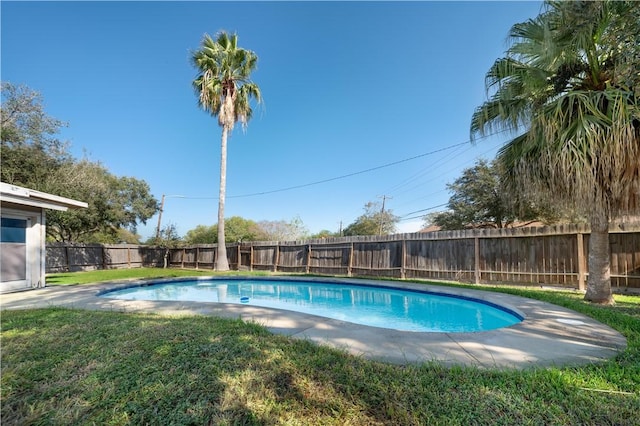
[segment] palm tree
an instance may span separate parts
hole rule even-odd
[[[591,224],[589,243],[589,273],[585,299],[597,303],[611,304],[609,226],[611,219],[639,213],[640,207],[640,88],[638,36],[640,32],[640,3],[629,1],[547,1],[541,14],[537,18],[512,26],[509,36],[510,45],[504,58],[497,59],[486,75],[487,91],[494,91],[490,98],[473,113],[471,124],[472,137],[500,130],[511,131],[514,136],[497,154],[505,169],[505,179],[514,193],[525,194],[533,198],[550,200],[560,206],[579,211]]]
[[[193,53],[192,58],[192,64],[198,69],[198,74],[192,84],[198,97],[199,106],[218,118],[218,123],[222,128],[218,220],[218,255],[215,268],[222,271],[229,270],[229,266],[226,250],[224,218],[226,187],[227,137],[239,120],[245,128],[252,115],[250,100],[255,99],[259,104],[262,100],[260,88],[250,80],[251,72],[256,69],[258,56],[252,51],[237,47],[237,34],[230,35],[223,31],[217,34],[216,41],[205,33],[200,50]]]

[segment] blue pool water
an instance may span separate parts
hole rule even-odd
[[[417,332],[471,332],[484,331],[509,326],[522,321],[521,317],[505,308],[478,300],[451,295],[412,291],[385,287],[376,287],[353,284],[282,280],[241,279],[190,280],[131,287],[104,293],[101,297],[132,300],[214,302],[249,305],[295,311],[370,326]]]

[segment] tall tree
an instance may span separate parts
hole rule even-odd
[[[198,102],[201,108],[218,118],[218,124],[222,127],[221,146],[218,218],[218,255],[215,268],[222,271],[229,270],[229,266],[226,251],[224,215],[226,192],[227,139],[236,122],[240,121],[244,128],[247,124],[252,115],[250,100],[255,99],[259,104],[262,100],[260,88],[250,80],[251,73],[256,69],[258,57],[254,52],[238,47],[236,34],[230,35],[223,31],[217,34],[216,40],[205,34],[200,49],[192,54],[192,63],[197,69],[199,74],[192,83],[198,98]]]
[[[264,236],[264,240],[273,241],[291,241],[303,239],[307,237],[308,231],[300,217],[296,216],[289,221],[282,220],[276,221],[261,221],[257,224]]]
[[[503,183],[501,163],[496,160],[490,162],[482,159],[477,161],[473,167],[463,170],[462,175],[451,184],[446,185],[452,193],[448,203],[448,211],[433,213],[425,216],[425,226],[436,225],[445,230],[456,230],[470,228],[504,228],[512,225],[517,221],[521,221],[522,225],[535,221],[552,222],[557,220],[557,215],[552,208],[533,204],[521,199],[517,194],[508,194]]]
[[[611,219],[627,214],[638,214],[640,210],[640,136],[639,67],[640,3],[629,1],[546,1],[543,11],[538,17],[512,26],[509,36],[510,44],[505,57],[497,60],[486,75],[487,91],[494,91],[489,100],[476,109],[471,119],[471,135],[483,135],[494,130],[511,130],[515,136],[498,153],[499,160],[503,163],[513,192],[551,200],[559,205],[575,209],[590,219],[591,231],[589,242],[589,274],[585,299],[597,303],[613,303],[610,278],[609,224]]]
[[[356,220],[345,228],[343,232],[344,236],[373,235],[380,235],[393,234],[396,230],[396,225],[399,220],[399,218],[393,214],[392,210],[384,209],[379,202],[367,202],[364,207],[365,213],[357,218]]]
[[[233,216],[225,220],[225,237],[229,240],[234,242],[251,241],[261,241],[268,240],[266,232],[255,221],[237,216]],[[217,225],[208,226],[204,225],[199,225],[190,230],[186,234],[184,240],[190,244],[212,244],[217,243]]]
[[[135,233],[138,222],[144,223],[158,211],[158,201],[151,195],[149,185],[144,181],[129,177],[116,177],[100,164],[84,160],[71,162],[51,173],[38,189],[59,195],[86,201],[89,205],[89,209],[73,210],[65,212],[52,211],[47,214],[47,234],[56,241],[87,242],[95,242],[97,237],[103,239],[107,236],[116,237],[121,229],[128,229]]]
[[[64,153],[67,145],[56,137],[61,127],[65,127],[67,124],[46,114],[43,105],[43,100],[41,94],[24,85],[17,85],[6,81],[1,83],[2,103],[0,118],[0,137],[3,147],[34,146],[51,153],[58,154]]]
[[[1,163],[0,172],[2,181],[38,189],[34,186],[46,181],[49,173],[72,160],[67,148],[68,144],[57,137],[59,130],[67,124],[50,116],[45,112],[41,94],[24,85],[16,85],[10,82],[1,82],[2,103],[0,110],[0,123]]]
[[[148,184],[135,178],[114,176],[101,165],[85,159],[78,161],[69,154],[67,144],[56,137],[64,123],[47,115],[40,94],[22,85],[17,86],[7,82],[2,82],[1,139],[0,173],[1,181],[88,202],[89,208],[64,212],[50,211],[47,215],[47,237],[59,241],[90,242],[112,240],[119,241],[119,232],[126,228],[134,232],[138,221],[143,223],[157,211],[157,202],[150,193]]]
[[[433,223],[440,226],[444,229],[484,228],[488,227],[503,228],[515,219],[508,207],[503,196],[499,174],[495,164],[490,164],[485,160],[479,160],[474,167],[463,170],[462,176],[446,186],[452,193],[448,203],[449,212],[437,213],[432,216]]]

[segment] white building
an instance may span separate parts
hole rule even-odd
[[[18,186],[0,182],[0,217],[1,221],[0,244],[0,293],[31,289],[45,286],[45,262],[46,218],[45,213],[46,209],[65,211],[71,208],[84,208],[88,207],[87,203],[38,191]]]

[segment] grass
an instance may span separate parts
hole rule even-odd
[[[96,312],[57,308],[2,312],[2,424],[101,424],[332,425],[484,425],[488,424],[573,425],[640,425],[640,296],[616,296],[616,307],[593,306],[581,300],[580,293],[504,288],[492,289],[548,301],[583,312],[619,330],[628,338],[628,348],[613,360],[593,365],[520,371],[484,370],[468,367],[446,368],[432,362],[413,366],[396,366],[370,361],[337,350],[271,333],[259,325],[205,316],[172,318],[157,315]]]
[[[184,277],[191,276],[208,276],[214,274],[214,271],[181,269],[143,268],[134,268],[132,269],[114,269],[80,272],[58,273],[48,274],[46,278],[47,285],[55,286],[58,285],[72,285],[94,283],[108,281],[128,280],[131,279]],[[247,275],[247,273],[240,273],[235,271],[231,271],[226,274],[233,275]],[[266,275],[267,273],[252,272],[253,275]]]

